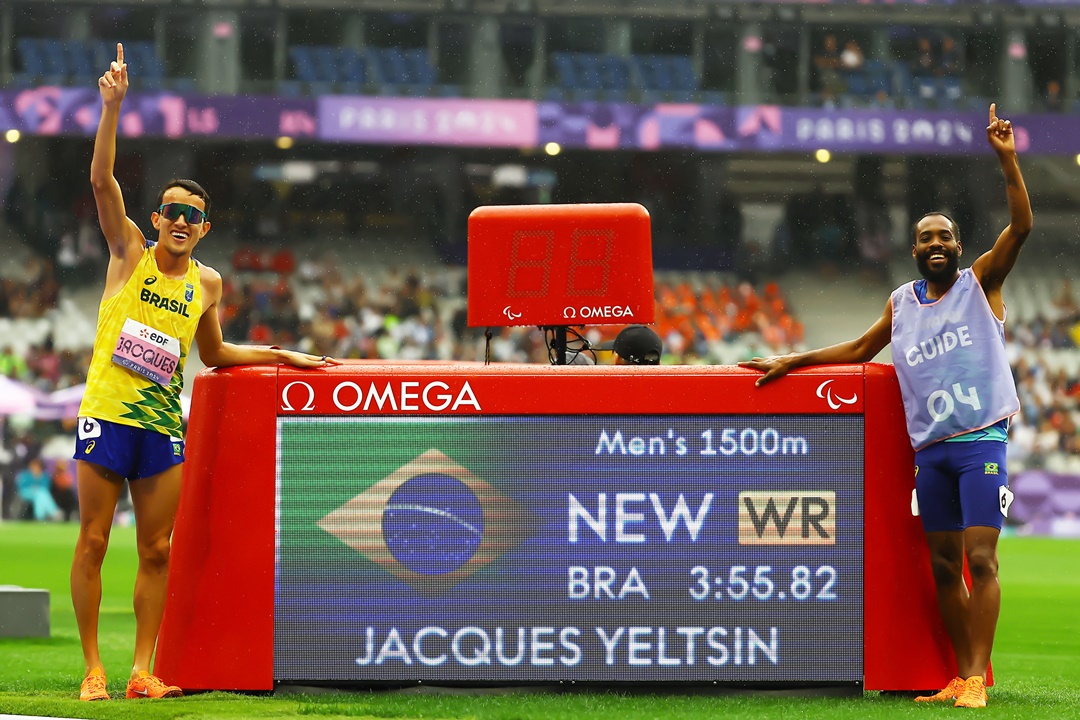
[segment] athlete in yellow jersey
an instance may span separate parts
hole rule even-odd
[[[148,242],[126,212],[121,190],[113,174],[115,139],[121,104],[129,84],[122,46],[117,45],[117,59],[98,81],[103,106],[90,173],[100,225],[109,246],[110,257],[85,396],[80,412],[76,451],[81,526],[71,573],[71,592],[87,670],[79,696],[84,700],[108,700],[97,635],[101,588],[100,568],[106,551],[113,515],[124,483],[127,479],[135,516],[139,562],[134,593],[136,624],[134,661],[126,692],[128,698],[176,697],[182,692],[149,673],[164,608],[171,533],[179,501],[183,450],[180,400],[183,366],[194,338],[206,366],[283,363],[310,369],[338,363],[333,359],[276,349],[225,344],[217,316],[223,283],[218,272],[190,258],[195,246],[209,231],[210,195],[193,180],[173,180],[165,185],[150,220],[157,231],[157,242]]]

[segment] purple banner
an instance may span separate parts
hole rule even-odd
[[[504,100],[433,99],[327,96],[318,100],[319,136],[324,140],[358,142],[451,145],[482,147],[533,147],[537,141],[537,105],[531,101]]]
[[[569,147],[600,149],[645,149],[690,148],[713,152],[752,151],[812,151],[823,148],[836,152],[866,152],[912,154],[975,154],[988,152],[985,137],[987,114],[979,113],[809,109],[772,106],[727,107],[689,104],[663,104],[652,106],[604,103],[539,103],[540,143],[556,142]],[[1062,155],[1080,153],[1080,115],[1043,115],[1012,116],[1019,152]]]
[[[153,136],[174,138],[200,136],[243,138],[267,138],[285,135],[296,137],[316,135],[315,99],[250,96],[189,96],[161,92],[157,93],[129,93],[123,102],[118,133],[125,137]],[[96,88],[74,88],[40,87],[24,90],[0,92],[0,128],[12,128],[37,135],[90,135],[95,132],[100,118],[101,100]]]
[[[309,137],[336,142],[483,147],[537,147],[553,141],[570,148],[655,150],[694,149],[706,152],[810,152],[822,148],[837,152],[916,154],[980,154],[988,152],[985,137],[987,113],[874,110],[839,110],[761,106],[732,107],[694,104],[560,103],[511,100],[354,97],[289,98],[266,96],[198,96],[163,93],[129,93],[123,107],[119,129],[121,136],[258,138]],[[11,128],[37,135],[91,135],[100,118],[100,99],[96,89],[39,88],[0,92],[0,130]],[[1006,111],[1002,114],[1013,121],[1019,152],[1049,155],[1080,155],[1080,114],[1011,115]]]
[[[1029,531],[1039,534],[1066,535],[1080,538],[1080,475],[1049,472],[1038,470],[1029,470],[1010,476],[1010,487],[1016,495],[1010,511],[1010,518],[1025,525]]]

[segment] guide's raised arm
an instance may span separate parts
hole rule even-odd
[[[1015,136],[1011,121],[996,117],[996,104],[990,105],[987,133],[988,142],[998,157],[1006,183],[1007,200],[1010,214],[1010,223],[1002,232],[992,248],[976,260],[972,267],[998,317],[1004,317],[1000,292],[1002,284],[1015,263],[1022,247],[1032,229],[1033,219],[1030,201],[1019,166],[1015,143]]]

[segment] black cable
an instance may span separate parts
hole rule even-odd
[[[588,353],[592,358],[594,364],[598,363],[595,352],[588,339],[572,326],[566,326],[566,332],[569,337],[566,343],[566,353],[568,364],[572,364],[571,359],[582,353]],[[544,327],[545,335],[545,342],[547,347],[549,362],[553,365],[558,364],[556,354],[558,349],[555,340],[555,327]]]

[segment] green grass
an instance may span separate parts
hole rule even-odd
[[[68,593],[68,570],[77,528],[72,525],[8,524],[0,525],[0,583],[50,589],[52,636],[49,640],[0,640],[0,712],[84,718],[261,718],[314,716],[320,718],[470,718],[500,720],[617,718],[623,720],[702,718],[925,718],[963,712],[948,706],[916,706],[909,698],[866,693],[861,697],[807,697],[779,693],[702,695],[678,694],[420,691],[307,694],[278,692],[271,696],[208,693],[175,700],[84,704],[75,699],[82,672],[81,651]],[[993,660],[998,684],[991,692],[991,705],[979,715],[988,718],[1080,718],[1080,542],[1011,537],[1000,542],[1004,603]],[[133,529],[115,528],[103,573],[101,636],[103,657],[112,675],[109,693],[122,698],[125,669],[130,666],[134,627],[131,598],[136,562]]]

